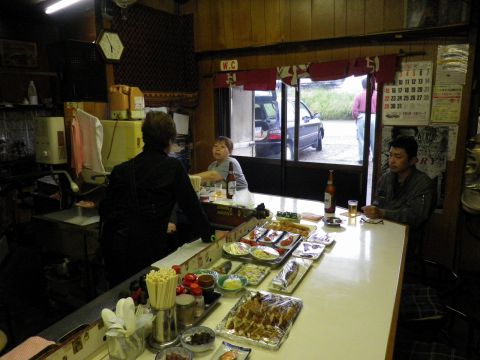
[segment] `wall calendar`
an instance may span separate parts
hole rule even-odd
[[[420,61],[416,62],[402,62],[400,71],[397,70],[393,84],[385,84],[383,91],[383,98],[382,121],[384,125],[428,125],[430,117],[430,111],[432,88],[433,62],[429,61]]]

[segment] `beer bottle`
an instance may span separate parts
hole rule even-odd
[[[229,164],[229,169],[226,181],[227,184],[226,195],[228,199],[232,199],[235,193],[236,189],[236,180],[233,169],[233,165],[231,161]]]
[[[336,190],[335,186],[333,182],[333,170],[329,170],[329,175],[324,197],[324,206],[325,216],[328,217],[333,217],[335,216],[336,204],[336,195],[335,197]]]

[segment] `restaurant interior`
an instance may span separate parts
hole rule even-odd
[[[16,0],[0,4],[0,358],[35,336],[44,337],[58,346],[37,359],[56,359],[59,350],[72,343],[75,353],[75,335],[54,338],[53,334],[68,332],[81,324],[71,322],[94,309],[100,320],[100,308],[113,307],[119,298],[129,296],[138,287],[138,274],[113,288],[106,278],[101,250],[98,206],[105,196],[109,176],[114,167],[142,152],[141,128],[145,114],[156,109],[171,114],[178,130],[172,156],[180,160],[190,175],[205,171],[213,160],[211,147],[221,134],[232,138],[236,149],[233,155],[241,165],[252,195],[235,217],[224,205],[203,204],[207,216],[224,237],[225,246],[240,233],[250,231],[251,219],[265,220],[265,208],[279,218],[277,211],[298,212],[304,218],[319,216],[314,222],[300,222],[325,230],[323,203],[330,169],[335,173],[337,215],[340,222],[335,245],[309,271],[293,295],[304,294],[309,276],[322,276],[322,262],[338,250],[338,294],[322,297],[315,292],[305,297],[302,313],[320,307],[319,300],[339,301],[338,309],[342,309],[342,275],[349,274],[351,283],[367,285],[378,280],[373,271],[385,271],[385,278],[390,276],[389,260],[397,272],[387,279],[393,282],[391,308],[379,302],[376,311],[389,319],[371,317],[372,337],[379,335],[386,347],[359,357],[340,351],[328,354],[328,359],[409,359],[403,349],[420,339],[425,344],[438,343],[437,351],[455,348],[458,359],[480,359],[480,59],[478,49],[480,4],[474,0],[78,0],[70,6],[51,13],[45,12],[54,0]],[[357,199],[359,209],[374,200],[377,181],[386,169],[388,144],[394,132],[412,128],[419,144],[419,167],[435,181],[437,199],[427,222],[422,224],[421,239],[410,262],[405,258],[408,229],[393,222],[389,226],[400,234],[389,234],[387,228],[371,235],[367,227],[361,241],[379,242],[390,237],[397,255],[387,246],[372,251],[358,250],[363,258],[379,255],[371,268],[358,267],[358,279],[353,271],[343,274],[349,256],[345,234],[359,234],[361,226],[379,226],[358,221],[352,225],[348,216],[342,218],[350,199]],[[317,84],[331,92],[345,84],[345,79],[367,79],[367,105],[376,92],[376,114],[367,110],[377,125],[366,125],[365,143],[360,152],[369,161],[357,161],[356,125],[348,113],[353,144],[344,145],[342,121],[328,118],[323,108],[318,114],[313,102],[306,101]],[[102,127],[101,168],[87,167],[72,156],[75,125],[80,113],[97,118]],[[401,307],[407,290],[422,291],[417,285],[438,291],[440,314],[428,315],[421,321],[406,319]],[[428,87],[414,87],[409,97],[402,82],[415,71],[423,71]],[[289,338],[278,352],[281,359],[303,343],[294,325]],[[173,254],[184,262],[183,272],[195,256],[178,254],[193,239],[180,232],[175,240],[180,248]],[[259,110],[275,104],[274,120],[280,123],[276,139],[268,118],[259,126]],[[278,156],[261,155],[267,138],[277,140]],[[251,359],[271,359],[271,349],[259,350],[252,344]],[[329,319],[333,334],[340,334],[343,319]],[[218,252],[201,250],[206,258],[194,264],[205,266]],[[97,144],[95,130],[84,136],[83,143]],[[353,157],[338,158],[343,147],[351,146]],[[360,307],[350,314],[353,323],[360,321]],[[308,359],[316,359],[313,345],[305,349]],[[204,324],[213,327],[217,316],[214,312]],[[104,359],[81,353],[76,359]],[[369,132],[376,145],[369,155]],[[301,143],[311,130],[314,142]],[[290,104],[293,110],[291,127],[287,115]],[[347,296],[367,296],[365,289]],[[362,311],[376,306],[366,300]],[[419,101],[419,88],[429,93]],[[307,327],[306,315],[296,320]],[[361,339],[358,352],[369,346]],[[123,140],[115,143],[112,138],[121,134]],[[216,348],[222,332],[217,331]],[[404,90],[403,98],[394,92]],[[211,353],[198,358],[211,358]]]

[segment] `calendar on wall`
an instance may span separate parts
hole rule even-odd
[[[383,100],[382,121],[384,125],[428,125],[430,117],[430,112],[432,88],[433,61],[418,61],[416,62],[402,62],[400,71],[397,70],[393,84],[385,84],[383,91]]]

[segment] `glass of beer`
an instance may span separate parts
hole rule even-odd
[[[358,208],[358,201],[356,200],[348,200],[348,216],[351,217],[355,217],[357,216]]]
[[[218,198],[222,198],[222,183],[220,182],[216,182],[214,185],[214,195],[218,200]]]

